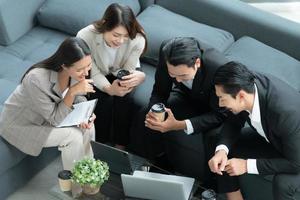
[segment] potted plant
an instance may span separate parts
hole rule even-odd
[[[106,162],[101,161],[93,158],[85,158],[81,160],[76,162],[74,167],[72,171],[72,175],[71,179],[75,184],[79,184],[82,188],[83,192],[86,194],[95,194],[99,192],[100,187],[109,177],[109,168]]]

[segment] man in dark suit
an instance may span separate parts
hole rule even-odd
[[[295,192],[300,190],[300,95],[298,91],[282,81],[270,75],[266,75],[252,72],[240,63],[230,62],[221,67],[216,71],[214,81],[217,96],[219,97],[219,106],[224,107],[231,111],[234,115],[226,120],[221,132],[214,156],[210,159],[209,164],[211,171],[218,174],[219,192],[227,193],[228,200],[239,200],[243,198],[240,192],[237,180],[238,176],[244,174],[274,175],[273,184],[273,198],[277,200],[285,200],[292,199]],[[241,130],[247,120],[252,130],[247,134]]]
[[[192,171],[189,165],[195,163],[195,157],[201,163],[206,164],[204,156],[203,144],[201,144],[202,137],[187,136],[194,133],[203,133],[220,125],[226,115],[219,109],[212,79],[217,68],[227,62],[224,56],[215,50],[211,49],[202,52],[199,44],[196,39],[187,37],[179,37],[163,42],[160,49],[160,55],[158,64],[152,93],[148,107],[145,122],[145,126],[149,128],[143,131],[147,135],[144,139],[150,146],[150,157],[156,156],[166,151],[164,141],[167,137],[168,141],[172,140],[178,150],[183,143],[189,144],[194,143],[193,148],[198,149],[200,153],[193,158],[189,155],[185,155],[178,152],[174,157],[169,159],[177,171],[185,172],[183,171]],[[164,122],[156,120],[155,115],[150,110],[151,106],[157,103],[163,103],[166,105],[167,116]],[[159,134],[159,132],[164,133],[168,134]]]

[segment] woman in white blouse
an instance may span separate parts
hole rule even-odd
[[[95,110],[97,117],[95,124],[96,130],[96,140],[105,143],[113,143],[118,148],[124,149],[129,141],[129,134],[130,124],[132,120],[131,110],[134,106],[132,98],[132,94],[135,88],[145,80],[145,74],[141,71],[137,69],[141,68],[139,59],[141,55],[146,49],[146,37],[143,29],[136,19],[133,12],[129,7],[114,3],[109,6],[101,19],[86,27],[79,31],[77,36],[83,39],[87,43],[91,50],[93,61],[92,63],[91,76],[94,82],[96,92],[90,96],[91,99],[95,98],[99,99],[98,104]],[[122,78],[122,80],[117,79],[117,73],[122,69],[128,70],[130,74]]]

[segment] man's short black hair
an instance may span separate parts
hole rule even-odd
[[[197,58],[201,58],[201,51],[199,42],[194,38],[192,37],[177,37],[170,40],[166,43],[162,49],[164,56],[165,60],[172,65],[176,66],[181,64],[185,64],[189,67],[193,67],[195,63]]]
[[[225,93],[229,94],[234,98],[235,98],[239,91],[242,90],[252,94],[254,93],[254,82],[255,76],[247,67],[242,64],[237,62],[231,61],[222,66],[216,71],[214,79],[214,84],[222,87]]]

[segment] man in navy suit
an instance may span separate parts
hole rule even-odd
[[[210,159],[209,164],[211,171],[218,174],[219,192],[227,193],[228,200],[239,200],[243,198],[240,192],[237,180],[238,176],[245,174],[274,175],[273,182],[273,198],[277,200],[287,200],[292,199],[296,191],[300,189],[300,95],[298,91],[279,79],[269,75],[252,72],[241,64],[233,62],[229,62],[218,69],[215,74],[214,82],[217,95],[219,99],[219,106],[224,107],[231,111],[234,115],[226,120],[222,129],[219,140],[216,147],[214,156]],[[246,121],[248,122],[252,131],[241,131]]]

